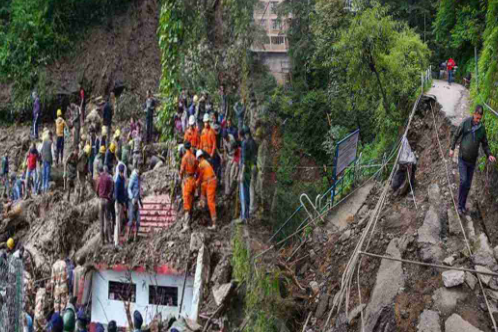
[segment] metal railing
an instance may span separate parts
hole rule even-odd
[[[312,207],[316,214],[314,215],[305,207],[302,198],[304,194],[300,195],[300,204],[276,231],[270,239],[270,241],[274,240],[278,241],[300,228],[315,217],[336,206],[342,202],[341,199],[353,189],[359,185],[366,177],[376,174],[376,177],[381,177],[383,172],[379,172],[388,162],[387,154],[384,154],[383,158],[371,164],[362,164],[362,153],[360,157],[344,171],[343,175],[322,194],[316,196],[314,205],[308,196],[308,204]],[[391,157],[397,149],[398,143],[390,154]],[[327,203],[323,204],[325,198],[327,198]],[[334,191],[335,197],[331,196]]]

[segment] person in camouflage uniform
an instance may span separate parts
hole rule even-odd
[[[59,260],[55,262],[52,268],[51,289],[53,293],[54,305],[54,311],[57,312],[62,313],[68,302],[69,291],[68,286],[67,266],[64,258],[64,254],[61,252]]]
[[[33,308],[33,304],[32,301],[34,297],[34,283],[30,273],[25,270],[24,271],[24,307],[27,312],[32,312]]]
[[[67,200],[70,201],[71,192],[75,189],[77,177],[77,170],[79,151],[79,147],[74,147],[73,152],[68,156],[66,160],[64,169],[64,173],[66,184],[67,196]]]
[[[93,183],[89,175],[89,170],[88,165],[91,152],[91,145],[86,145],[83,151],[79,152],[78,156],[77,167],[77,174],[79,190],[78,195],[78,203],[84,198],[85,191],[86,192],[85,188],[87,183],[93,188]]]
[[[45,317],[46,295],[46,289],[44,288],[39,288],[36,294],[35,304],[34,319],[34,326],[35,332],[44,332],[45,330],[45,326],[47,325],[47,321]]]

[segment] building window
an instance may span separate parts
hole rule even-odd
[[[179,288],[175,287],[151,286],[149,288],[149,304],[165,306],[171,306],[178,307],[178,289]]]
[[[265,30],[267,27],[267,23],[266,19],[261,19],[259,22],[260,26],[264,28]]]
[[[281,30],[282,25],[280,20],[278,19],[272,19],[272,30]]]
[[[136,300],[136,285],[129,283],[124,283],[112,281],[109,281],[109,290],[108,299],[112,300],[123,301],[129,301],[134,303]]]
[[[271,14],[277,14],[277,12],[278,2],[274,1],[270,2],[270,8]]]
[[[283,36],[271,36],[271,44],[277,45],[281,45],[285,43],[285,37]]]

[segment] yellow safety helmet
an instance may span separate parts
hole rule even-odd
[[[91,147],[90,145],[86,145],[84,149],[84,152],[88,155],[90,155],[91,151]]]
[[[102,154],[104,154],[106,151],[106,149],[104,145],[103,144],[100,148],[99,152]]]
[[[6,243],[9,250],[10,250],[14,249],[15,243],[13,239],[14,238],[10,238],[6,241],[8,242]]]
[[[198,102],[199,98],[196,94],[193,99],[193,102],[196,103]]]
[[[57,117],[61,117],[62,115],[62,111],[63,110],[59,109],[57,111]]]
[[[107,132],[108,128],[107,126],[102,126],[102,136],[107,136]]]
[[[119,137],[121,134],[121,132],[118,128],[115,133],[114,137]]]
[[[116,147],[115,143],[111,143],[110,146],[110,150],[113,154],[115,152],[116,148]]]

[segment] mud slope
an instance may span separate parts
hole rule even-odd
[[[72,92],[77,91],[79,81],[83,81],[85,88],[90,89],[93,95],[101,95],[113,88],[116,83],[123,83],[131,90],[145,96],[146,89],[157,89],[159,82],[161,69],[160,62],[160,54],[156,32],[157,31],[160,8],[159,0],[136,0],[130,4],[126,12],[119,16],[111,17],[106,25],[94,27],[87,32],[83,41],[76,44],[74,53],[62,58],[48,67],[50,84],[54,91]]]

